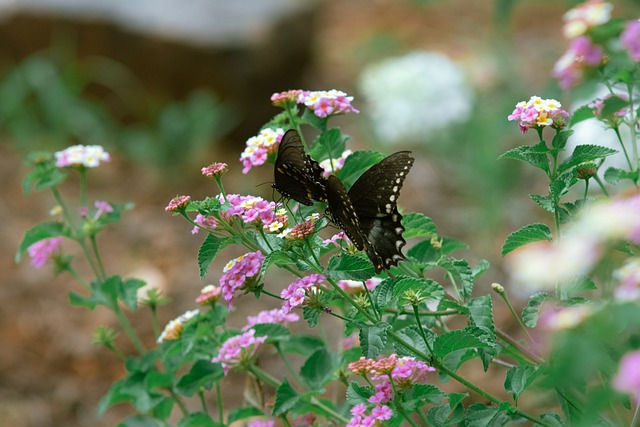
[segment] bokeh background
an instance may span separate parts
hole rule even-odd
[[[162,323],[193,307],[193,301],[204,284],[218,281],[221,263],[240,254],[228,249],[203,281],[199,279],[195,257],[203,236],[191,236],[189,225],[162,210],[176,193],[202,199],[216,191],[200,174],[200,168],[214,161],[227,162],[231,170],[225,177],[227,191],[272,197],[270,166],[258,167],[243,177],[238,159],[244,145],[277,110],[269,101],[270,94],[290,89],[340,89],[354,96],[361,113],[331,120],[352,136],[350,149],[374,148],[386,153],[411,148],[417,159],[399,202],[406,211],[421,211],[435,220],[440,234],[468,242],[472,249],[460,254],[474,263],[484,257],[494,266],[478,285],[478,292],[487,293],[492,281],[502,281],[500,251],[505,236],[522,225],[545,219],[526,194],[545,191],[543,177],[512,161],[496,161],[499,154],[517,145],[533,143],[533,135],[524,136],[506,118],[517,102],[535,94],[560,100],[567,108],[589,93],[561,93],[550,70],[567,45],[561,36],[562,13],[578,2],[549,0],[333,0],[190,0],[138,0],[134,2],[75,0],[0,0],[0,397],[0,427],[63,426],[114,426],[132,411],[125,405],[116,406],[99,419],[95,408],[111,383],[123,375],[118,358],[91,344],[91,333],[100,325],[116,326],[110,313],[68,307],[68,291],[80,289],[68,276],[54,278],[50,269],[34,270],[26,260],[18,264],[13,259],[24,230],[47,218],[54,201],[48,193],[24,196],[20,183],[27,170],[22,161],[33,150],[55,151],[77,143],[103,145],[114,159],[89,174],[92,197],[115,202],[133,201],[136,207],[99,239],[108,272],[145,279],[174,299],[161,313]],[[638,0],[614,1],[614,17],[640,17]],[[234,321],[263,307],[265,303],[246,296]],[[133,316],[149,344],[154,341],[145,310]],[[495,303],[497,321],[510,322],[501,305]],[[242,392],[237,380],[227,383],[239,400]],[[64,187],[71,195],[77,188],[72,181]]]

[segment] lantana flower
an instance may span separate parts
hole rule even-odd
[[[218,286],[212,285],[214,284],[209,284],[204,287],[201,291],[199,296],[196,298],[195,302],[200,305],[206,305],[213,304],[218,301],[222,293],[222,288]]]
[[[230,311],[233,307],[233,298],[236,290],[244,288],[251,288],[255,283],[256,277],[259,272],[265,257],[259,250],[255,252],[250,252],[246,254],[229,261],[223,270],[223,274],[220,279],[220,285],[222,289],[222,293],[224,300],[228,302]]]
[[[609,21],[613,7],[611,3],[600,0],[589,0],[566,12],[563,17],[564,25],[562,31],[565,38],[569,39],[573,39],[586,33],[592,28],[603,24]]]
[[[248,362],[255,355],[260,344],[266,342],[267,336],[255,337],[256,329],[249,329],[240,335],[234,336],[226,340],[221,346],[217,356],[211,360],[215,363],[220,362],[224,370],[225,375],[233,368]]]
[[[297,322],[300,318],[298,314],[292,313],[283,313],[280,309],[276,308],[275,309],[267,310],[260,311],[256,316],[247,316],[247,324],[243,327],[242,331],[249,329],[257,324],[264,323],[271,323],[283,325],[285,326],[293,322]]]
[[[173,198],[165,208],[165,211],[170,212],[177,212],[184,211],[188,205],[191,200],[191,197],[187,195],[183,195],[181,196],[177,196]]]
[[[109,154],[100,145],[74,145],[55,153],[56,163],[56,167],[66,167],[81,166],[89,168],[93,168],[99,166],[100,162],[109,162],[111,159]]]
[[[194,226],[191,232],[193,234],[198,234],[201,228],[209,229],[211,230],[216,229],[218,225],[218,220],[214,217],[206,217],[201,214],[197,214],[196,218],[195,218],[194,222],[200,226]]]
[[[323,282],[327,278],[323,275],[314,273],[296,280],[281,292],[280,297],[286,300],[285,301],[281,309],[284,314],[290,313],[292,309],[303,305],[307,297],[307,290]]]
[[[352,150],[345,150],[339,158],[333,159],[327,159],[319,162],[319,166],[323,169],[323,176],[327,178],[330,174],[334,174],[343,168],[345,161],[348,156],[352,154]]]
[[[375,277],[371,277],[373,278],[368,279],[363,283],[362,281],[350,280],[346,279],[337,281],[337,285],[341,288],[348,293],[357,293],[363,291],[365,286],[368,291],[372,291],[378,284],[382,282],[383,279]]]
[[[53,237],[41,240],[31,245],[27,250],[28,253],[31,258],[31,263],[33,267],[38,269],[43,267],[48,259],[52,258],[55,253],[58,252],[61,246],[63,239],[62,237]]]
[[[572,40],[568,49],[558,60],[553,67],[553,76],[559,79],[559,83],[561,87],[566,89],[575,86],[583,77],[585,70],[601,65],[604,59],[604,51],[602,47],[593,43],[588,36],[581,36]]]
[[[612,381],[612,385],[614,389],[624,393],[630,394],[636,402],[640,401],[640,351],[633,351],[623,356],[620,362],[617,374]]]
[[[315,230],[315,223],[319,220],[320,216],[318,213],[314,213],[310,216],[306,217],[304,221],[298,224],[291,228],[283,230],[278,236],[279,237],[288,239],[293,240],[302,240],[312,236]]]
[[[635,301],[640,299],[640,258],[634,258],[629,258],[625,261],[624,265],[617,269],[613,273],[613,277],[619,284],[614,293],[614,298],[620,301]]]
[[[174,340],[178,339],[181,335],[185,325],[189,320],[195,317],[199,314],[199,310],[194,310],[188,311],[181,315],[177,318],[170,321],[165,327],[163,331],[157,339],[157,343],[160,344],[165,341],[170,340]]]
[[[226,199],[230,205],[226,213],[227,215],[240,217],[245,224],[253,224],[270,233],[277,233],[282,231],[288,223],[288,216],[280,203],[270,202],[265,200],[260,197],[250,196],[243,196],[236,194],[227,194]],[[219,197],[220,201],[224,203],[225,199],[221,194]]]
[[[254,420],[249,423],[247,427],[273,427],[276,421],[272,420]]]
[[[269,154],[274,153],[277,149],[278,145],[284,134],[284,130],[281,128],[275,129],[265,128],[256,136],[249,138],[246,142],[246,147],[240,157],[240,160],[244,166],[242,172],[244,174],[248,173],[253,166],[258,166],[265,163]]]
[[[519,121],[519,126],[523,134],[527,132],[530,127],[543,127],[550,126],[556,128],[561,128],[566,124],[565,119],[569,114],[561,108],[561,104],[554,99],[543,99],[537,96],[533,96],[527,101],[522,101],[516,104],[514,111],[508,116],[508,120],[513,121]]]
[[[212,178],[220,177],[228,171],[228,165],[225,163],[217,163],[217,162],[202,168],[201,171],[203,175]]]
[[[360,112],[352,106],[353,96],[349,96],[344,92],[333,89],[328,91],[303,91],[298,98],[298,102],[303,104],[314,112],[317,117],[324,118],[328,116],[349,113],[349,112],[358,113]]]
[[[620,37],[621,44],[627,51],[631,59],[637,62],[640,62],[640,20],[635,21],[631,21],[626,24],[625,28]]]

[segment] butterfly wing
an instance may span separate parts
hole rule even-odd
[[[272,186],[285,197],[293,199],[308,206],[313,204],[312,200],[323,201],[327,198],[324,186],[325,179],[322,175],[322,169],[319,164],[306,154],[300,136],[296,130],[292,129],[285,133],[280,143],[274,169],[274,182]]]
[[[401,224],[402,216],[397,209],[397,200],[404,181],[415,160],[408,151],[401,151],[387,157],[363,173],[349,190],[348,195],[357,216],[361,233],[370,244],[367,254],[373,263],[377,273],[394,265],[405,258],[401,251],[406,242],[402,236],[405,229]]]
[[[346,190],[340,179],[331,174],[327,179],[326,185],[328,210],[333,222],[345,232],[353,244],[360,250],[366,249],[369,245],[365,235],[361,231],[358,217]]]

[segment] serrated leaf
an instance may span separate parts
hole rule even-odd
[[[609,167],[604,173],[604,177],[605,181],[613,185],[617,184],[619,181],[627,179],[635,182],[638,178],[638,171],[631,172],[613,167]]]
[[[541,241],[552,241],[552,235],[550,229],[545,224],[537,223],[527,225],[516,231],[508,235],[502,248],[502,256],[503,256],[520,247],[530,243]]]
[[[16,262],[20,262],[24,254],[28,249],[29,247],[38,242],[49,238],[62,236],[65,237],[70,237],[70,232],[64,224],[59,222],[45,222],[37,225],[28,230],[24,235],[15,258]]]
[[[483,333],[477,329],[464,328],[466,329],[457,330],[445,333],[435,338],[433,350],[435,356],[439,358],[443,358],[448,354],[460,350],[468,348],[484,348],[491,347],[483,340],[478,336]]]
[[[448,405],[444,404],[432,406],[427,413],[427,420],[429,423],[429,425],[436,426],[445,426],[452,425],[448,422],[449,420],[449,415],[451,414],[451,410]]]
[[[134,415],[129,417],[128,417],[122,422],[117,425],[117,427],[161,427],[160,423],[157,419],[144,415]]]
[[[479,403],[474,403],[468,407],[465,416],[465,426],[472,427],[483,427],[492,426],[490,427],[505,425],[501,423],[493,423],[492,421],[496,415],[500,412],[498,408]]]
[[[237,407],[229,409],[228,418],[228,424],[232,424],[236,421],[256,416],[264,415],[263,412],[254,407]]]
[[[275,402],[273,408],[273,416],[279,416],[283,414],[293,408],[300,400],[300,395],[293,388],[288,382],[286,378],[284,378],[281,384],[276,391]]]
[[[373,289],[372,294],[372,298],[374,302],[379,310],[383,310],[388,306],[389,302],[393,300],[393,291],[395,283],[396,282],[392,279],[389,278],[384,280]]]
[[[327,267],[327,275],[335,280],[351,280],[364,281],[372,277],[375,273],[373,266],[369,259],[350,255],[343,254],[332,256]]]
[[[617,113],[621,110],[629,106],[629,101],[621,98],[618,96],[610,96],[603,101],[603,106],[600,115],[604,119],[613,117]]]
[[[346,188],[349,188],[364,171],[380,161],[385,157],[382,153],[375,151],[357,151],[346,157],[343,168],[335,174],[342,180]]]
[[[301,118],[301,124],[308,124],[322,131],[326,129],[328,117],[323,118],[316,116],[313,110],[308,108],[304,108]]]
[[[560,150],[564,149],[568,141],[568,138],[573,134],[573,130],[566,128],[559,131],[554,135],[551,146],[556,150]]]
[[[530,198],[537,204],[545,210],[552,213],[556,210],[554,206],[553,201],[550,197],[533,194],[529,194]]]
[[[541,420],[551,427],[563,427],[566,425],[562,419],[558,414],[552,413],[545,413],[547,414],[542,414],[540,417]]]
[[[577,276],[569,283],[567,283],[560,287],[561,299],[564,300],[571,298],[582,292],[590,290],[596,290],[597,288],[595,284],[592,279],[586,276]]]
[[[369,404],[368,400],[376,391],[370,386],[362,386],[357,383],[353,381],[349,383],[346,393],[346,401],[349,405],[354,406],[358,404]]]
[[[418,408],[428,403],[440,403],[444,398],[446,394],[433,384],[414,384],[411,388],[402,394],[403,402],[403,407],[407,410],[411,412],[415,411]]]
[[[452,275],[456,280],[462,284],[462,293],[465,298],[469,298],[472,294],[474,283],[474,275],[472,270],[467,261],[463,259],[447,258],[442,258],[438,264],[442,268]]]
[[[124,281],[122,285],[122,291],[120,294],[121,299],[125,304],[132,312],[136,310],[138,306],[138,290],[146,285],[146,282],[140,279],[131,278]]]
[[[179,393],[186,396],[191,397],[201,388],[210,389],[213,383],[220,380],[224,377],[224,372],[220,364],[211,362],[210,360],[197,360],[191,367],[188,373],[180,378],[176,386]]]
[[[481,259],[472,269],[473,281],[477,280],[484,272],[488,271],[491,266],[489,262],[490,261],[484,260],[486,259]]]
[[[295,353],[304,356],[308,356],[315,351],[324,347],[325,344],[323,340],[318,337],[306,335],[293,334],[288,341],[284,341],[280,344],[283,352],[288,353]]]
[[[431,218],[427,217],[420,213],[411,212],[405,214],[402,219],[402,225],[406,228],[402,236],[406,239],[414,237],[431,237],[437,235],[436,227]]]
[[[304,320],[306,320],[309,327],[313,328],[318,325],[319,318],[322,312],[323,311],[318,308],[310,306],[304,306],[303,309],[303,316]]]
[[[567,194],[571,187],[572,187],[579,182],[577,175],[577,170],[574,168],[559,176],[555,179],[551,181],[549,185],[550,195],[552,199],[558,200],[562,197]]]
[[[370,359],[375,359],[380,355],[386,346],[387,338],[387,333],[390,328],[390,325],[384,322],[380,322],[374,325],[369,325],[362,323],[358,323],[360,330],[359,337],[363,356]]]
[[[468,309],[469,309],[470,319],[473,325],[486,328],[495,334],[495,329],[492,311],[492,301],[490,295],[484,295],[484,296],[472,299],[467,305]]]
[[[224,427],[223,425],[215,421],[213,421],[209,415],[199,412],[197,413],[191,413],[181,419],[177,426],[178,427]]]
[[[539,311],[542,304],[545,301],[552,298],[550,294],[542,292],[541,293],[537,293],[531,296],[526,306],[523,310],[522,315],[523,321],[525,325],[531,328],[536,328],[539,315]]]
[[[325,349],[320,349],[311,355],[304,363],[300,370],[300,378],[307,383],[311,389],[319,389],[332,379],[336,370],[340,365],[341,360],[340,356]]]
[[[265,336],[267,337],[266,343],[272,343],[289,340],[291,334],[290,330],[286,327],[280,324],[272,323],[259,323],[251,327],[256,331],[254,335],[258,337]]]
[[[591,109],[588,104],[580,107],[574,111],[571,115],[570,128],[581,122],[585,120],[595,118],[592,108]]]
[[[334,159],[340,158],[346,147],[346,143],[350,137],[342,133],[342,131],[338,128],[333,128],[319,134],[312,144],[309,154],[311,157],[320,161],[331,158]]]
[[[407,251],[407,258],[424,263],[435,263],[439,259],[440,255],[440,251],[435,248],[430,240],[424,240],[419,242],[412,247]]]
[[[200,278],[204,279],[212,262],[220,251],[232,241],[227,238],[219,238],[210,234],[208,234],[199,249],[197,258],[200,274]]]
[[[408,345],[412,347],[424,354],[429,354],[428,348],[419,330],[417,325],[412,325],[401,330],[395,333]],[[419,356],[407,347],[398,342],[393,343],[395,351],[398,355],[414,357]],[[435,339],[435,333],[429,329],[424,328],[424,332],[431,347]]]
[[[498,160],[505,159],[513,159],[523,161],[548,173],[550,171],[549,166],[549,159],[547,155],[549,151],[543,141],[535,146],[521,146],[510,150],[498,157]]]
[[[455,393],[451,393],[448,395],[449,407],[452,411],[453,410],[459,406],[462,402],[465,399],[470,395],[467,393],[461,393],[453,392]]]
[[[576,146],[571,156],[564,160],[558,167],[558,173],[561,174],[571,168],[583,163],[603,158],[617,153],[617,150],[601,146],[584,144]]]
[[[519,396],[529,387],[534,380],[538,372],[539,372],[537,367],[527,365],[513,366],[507,371],[504,385],[507,392],[510,392],[517,406]]]

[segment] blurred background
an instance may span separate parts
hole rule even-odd
[[[399,200],[405,211],[421,211],[435,220],[440,234],[469,242],[472,249],[460,254],[474,263],[485,257],[494,266],[478,285],[478,293],[488,293],[491,281],[502,281],[499,252],[505,236],[525,224],[546,219],[528,198],[528,193],[546,193],[544,177],[511,160],[497,161],[499,154],[514,146],[534,143],[534,135],[521,136],[516,124],[506,121],[516,102],[534,95],[558,99],[568,108],[588,93],[561,93],[551,75],[552,66],[567,46],[561,35],[562,14],[578,2],[549,0],[343,0],[339,1],[253,0],[138,0],[134,2],[75,0],[0,0],[0,269],[0,426],[113,426],[132,411],[126,405],[116,406],[99,419],[95,408],[111,383],[123,375],[117,357],[91,345],[91,334],[98,325],[116,325],[109,313],[68,307],[68,292],[80,288],[66,276],[53,278],[50,269],[34,270],[26,260],[16,265],[14,255],[25,230],[48,217],[54,198],[44,193],[25,197],[21,190],[25,155],[34,150],[57,151],[75,143],[103,145],[113,160],[90,173],[91,197],[137,206],[99,239],[108,272],[145,279],[174,299],[162,313],[161,323],[191,308],[198,292],[206,283],[218,281],[220,268],[212,267],[206,281],[199,280],[195,257],[203,236],[191,236],[189,225],[162,210],[174,195],[187,193],[197,199],[212,195],[216,189],[200,173],[200,168],[216,161],[231,165],[225,179],[227,191],[271,197],[272,171],[269,166],[257,167],[245,179],[238,159],[248,139],[279,110],[270,104],[270,94],[290,89],[340,89],[356,97],[353,103],[362,113],[331,119],[352,137],[350,149],[413,150],[417,160]],[[638,0],[614,1],[614,17],[640,17]],[[262,306],[247,296],[238,320]],[[137,313],[136,324],[149,325],[148,313]],[[217,261],[218,267],[235,255],[231,249]],[[64,186],[74,196],[77,181]],[[498,305],[496,319],[506,318]],[[154,342],[150,327],[145,341]]]

